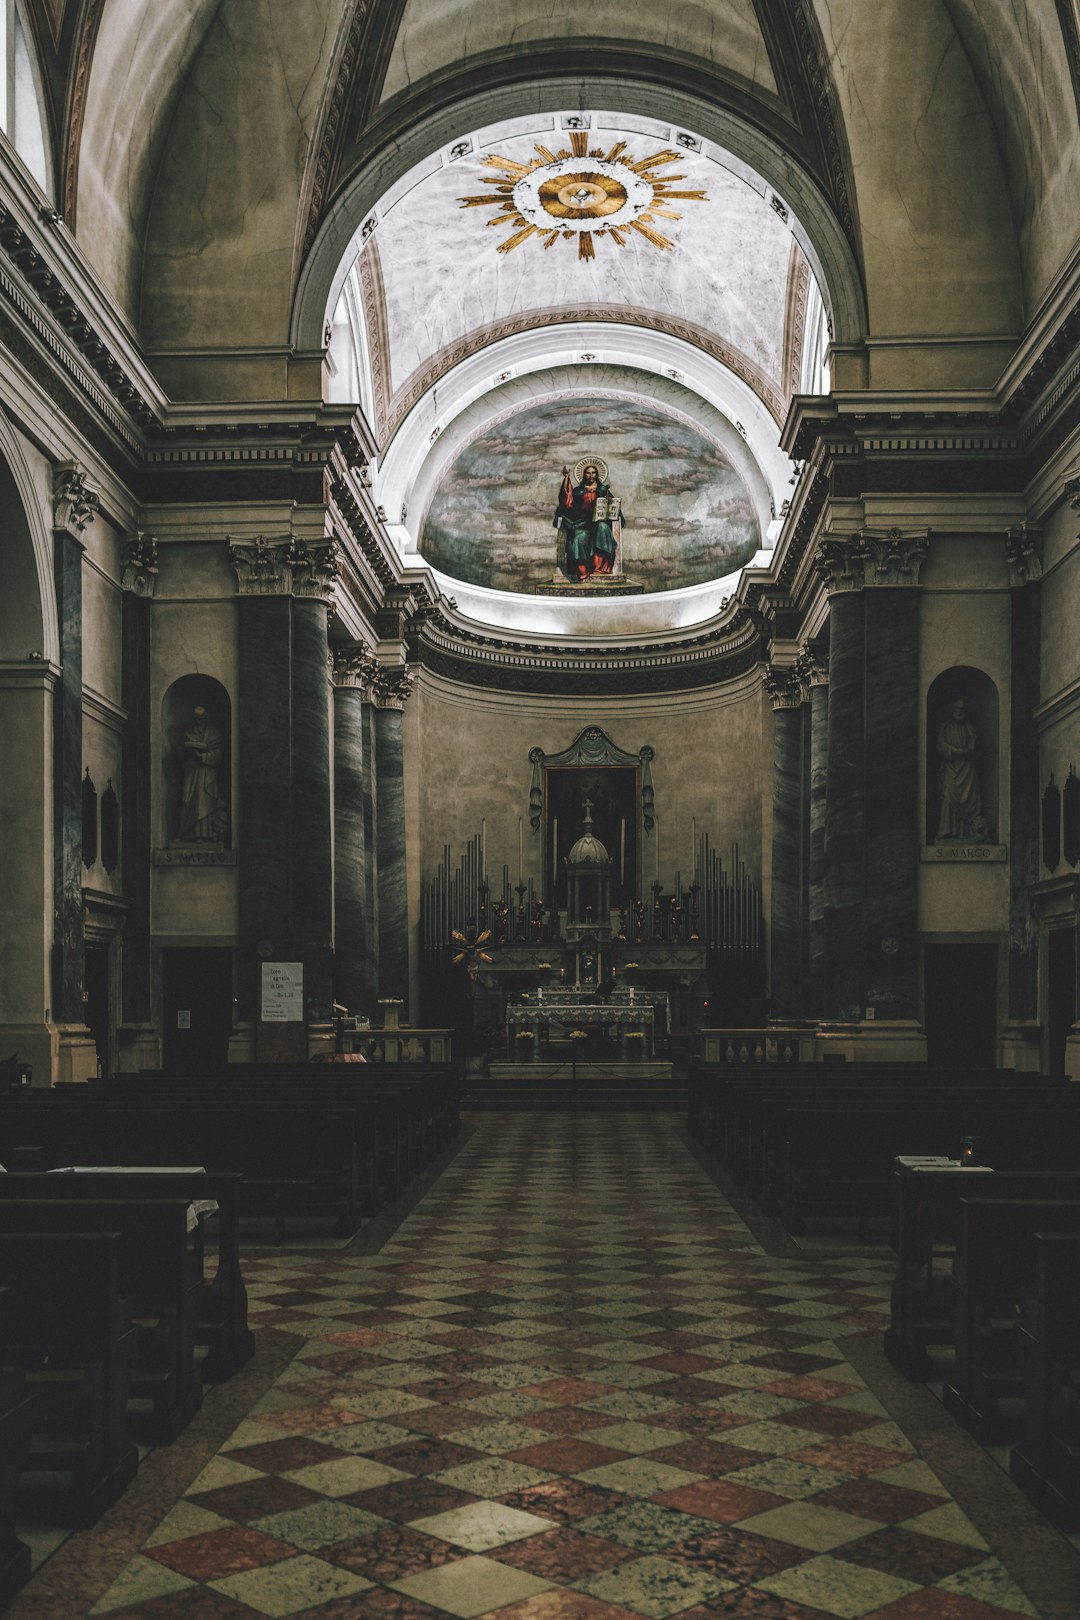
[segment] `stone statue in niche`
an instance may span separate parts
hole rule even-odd
[[[965,699],[958,697],[952,702],[950,713],[938,729],[936,744],[938,759],[939,818],[936,842],[966,840],[985,844],[989,838],[989,829],[983,810],[976,759],[979,738],[968,716]]]
[[[183,732],[179,742],[183,770],[177,833],[174,843],[197,843],[223,847],[226,841],[228,820],[226,801],[222,790],[221,775],[224,752],[223,733],[210,720],[204,705],[195,704],[191,723]]]
[[[554,520],[558,536],[558,562],[560,570],[571,581],[580,582],[594,576],[611,575],[617,567],[622,516],[620,498],[613,494],[607,481],[607,463],[598,458],[579,460],[572,475],[569,467],[564,467]]]

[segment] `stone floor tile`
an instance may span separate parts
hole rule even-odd
[[[716,1574],[658,1555],[651,1555],[630,1560],[609,1570],[583,1577],[574,1583],[576,1589],[629,1608],[651,1620],[664,1620],[697,1602],[735,1588],[735,1584]]]
[[[298,1509],[279,1512],[253,1522],[251,1527],[308,1552],[315,1552],[363,1536],[368,1536],[386,1527],[387,1521],[360,1508],[355,1507],[343,1501],[317,1497],[313,1503]]]
[[[997,1558],[991,1557],[976,1564],[952,1572],[935,1583],[939,1589],[945,1592],[963,1596],[1013,1612],[1038,1618],[1038,1609],[1009,1575]]]
[[[277,1560],[287,1559],[296,1555],[296,1547],[246,1526],[232,1525],[225,1529],[205,1532],[182,1540],[155,1545],[148,1552],[148,1556],[163,1565],[193,1579],[207,1581],[217,1576],[261,1566]]]
[[[483,1500],[470,1505],[413,1521],[411,1528],[474,1552],[483,1552],[552,1529],[552,1520],[495,1501]]]
[[[465,1620],[545,1591],[552,1583],[478,1554],[451,1562],[438,1568],[389,1583],[397,1590],[431,1604],[438,1609]]]
[[[894,1600],[920,1590],[918,1583],[846,1563],[825,1554],[760,1580],[755,1584],[761,1589],[823,1611],[842,1620],[859,1620]]]
[[[770,1537],[807,1550],[825,1552],[866,1537],[873,1526],[873,1521],[807,1500],[798,1500],[739,1521],[738,1529]]]
[[[303,1554],[285,1561],[223,1577],[210,1583],[213,1589],[248,1605],[258,1613],[273,1617],[292,1616],[300,1606],[309,1608],[330,1599],[347,1597],[353,1599],[372,1585],[366,1579],[309,1555]]]

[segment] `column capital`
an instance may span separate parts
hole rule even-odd
[[[332,681],[335,688],[359,690],[366,702],[372,701],[375,685],[379,672],[378,661],[363,645],[332,649],[330,656]]]
[[[771,663],[766,668],[763,679],[764,689],[770,698],[774,712],[799,709],[804,700],[803,686],[796,666]]]
[[[1011,586],[1020,586],[1039,581],[1042,576],[1042,532],[1040,528],[1023,523],[1009,528],[1005,538],[1006,557],[1009,569],[1009,581]]]
[[[415,677],[415,670],[407,665],[392,669],[380,669],[374,680],[374,699],[378,709],[403,711],[414,687]]]
[[[799,651],[795,665],[795,669],[803,685],[807,690],[828,685],[828,666],[827,659],[821,652],[808,646],[802,646]]]
[[[121,586],[124,591],[141,597],[154,597],[158,574],[158,544],[154,538],[137,531],[135,535],[127,537],[122,543],[121,560]]]
[[[831,536],[820,540],[815,557],[816,567],[830,597],[841,593],[879,587],[917,586],[920,582],[921,568],[929,549],[930,529],[905,531],[896,526],[885,530],[864,529],[843,537]]]
[[[290,595],[302,598],[315,598],[328,604],[339,572],[339,548],[332,538],[313,544],[291,538],[272,540],[257,535],[251,542],[229,540],[229,555],[237,577],[237,588],[240,595]]]
[[[97,487],[90,483],[79,461],[69,460],[57,464],[53,471],[53,527],[55,531],[67,533],[79,541],[98,508],[100,495]]]

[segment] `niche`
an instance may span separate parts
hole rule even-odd
[[[230,702],[225,688],[210,676],[192,674],[181,677],[170,686],[163,699],[163,773],[166,844],[224,849],[230,847],[231,822],[230,807]]]
[[[941,673],[929,687],[926,703],[927,789],[925,810],[927,843],[992,843],[997,841],[998,815],[998,745],[999,711],[997,688],[986,672],[970,666],[955,666]]]

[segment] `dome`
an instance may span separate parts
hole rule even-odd
[[[584,832],[572,847],[567,858],[567,866],[570,868],[582,866],[611,867],[611,858],[605,847],[592,832],[591,803],[586,799],[585,805]]]

